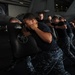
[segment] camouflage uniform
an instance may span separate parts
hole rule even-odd
[[[68,58],[74,62],[75,62],[75,57],[73,53],[71,52],[70,47],[70,38],[68,37],[63,38],[59,39],[59,42],[58,43],[61,48],[63,51],[64,55],[68,57]]]
[[[63,53],[61,49],[57,49],[54,51],[46,51],[48,52],[44,51],[41,53],[36,55],[34,59],[32,61],[34,67],[37,73],[37,75],[47,75],[54,69],[56,69],[59,75],[71,75],[69,73],[65,71],[63,63]],[[36,75],[35,73],[34,75]]]
[[[33,75],[48,75],[53,69],[57,69],[55,70],[59,73],[56,75],[60,74],[58,75],[71,75],[69,73],[65,71],[63,61],[63,54],[62,50],[58,47],[56,40],[55,41],[54,36],[51,43],[44,42],[44,41],[40,39],[42,38],[39,38],[35,31],[34,31],[30,29],[31,30],[27,30],[30,31],[32,35],[35,39],[38,46],[42,51],[35,56],[33,60],[32,58],[32,62],[31,60],[29,65],[28,66],[31,68],[29,69],[33,69],[32,73],[33,71]],[[52,33],[49,27],[43,23],[38,23],[38,28],[43,31],[45,32]],[[30,67],[31,65],[31,63],[33,67]]]

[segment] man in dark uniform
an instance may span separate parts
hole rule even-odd
[[[52,16],[48,15],[47,19],[46,19],[45,23],[51,23],[52,21]]]
[[[74,36],[70,23],[67,21],[65,21],[65,18],[61,17],[59,18],[60,22],[64,22],[67,26],[66,33],[67,31],[67,34],[70,39],[70,49],[75,55],[75,46],[73,45],[73,41],[72,41],[74,37]]]
[[[55,29],[57,34],[58,42],[59,45],[63,51],[65,56],[66,56],[71,60],[74,62],[75,62],[75,57],[73,53],[71,52],[70,47],[70,39],[67,34],[66,29],[67,31],[67,26],[64,22],[60,22],[58,17],[56,16],[55,15],[52,19],[53,23],[51,24],[53,25]]]
[[[38,46],[42,51],[43,52],[41,52],[35,56],[34,60],[32,60],[32,63],[34,67],[37,74],[33,74],[36,75],[48,75],[49,71],[50,72],[54,67],[58,73],[57,75],[71,75],[69,73],[65,71],[63,61],[63,52],[62,51],[58,46],[56,42],[56,41],[52,35],[52,34],[49,27],[43,23],[38,23],[33,14],[29,13],[28,13],[24,16],[23,21],[26,25],[26,29],[27,31],[22,33],[27,34],[27,36],[30,35],[32,35],[36,41],[36,42]]]
[[[38,12],[37,22],[38,21],[39,22],[43,22],[44,23],[45,22],[44,17],[44,12]]]
[[[48,25],[51,30],[54,37],[57,38],[55,31],[54,26],[51,25],[52,21],[52,18],[49,14],[47,20],[45,20],[46,25]]]

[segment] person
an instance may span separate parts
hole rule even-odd
[[[75,26],[74,22],[70,21],[72,22],[70,22],[71,28],[75,28]]]
[[[59,47],[63,50],[64,56],[67,56],[71,61],[75,62],[75,55],[71,52],[70,47],[70,39],[67,34],[66,29],[67,31],[67,25],[63,22],[61,22],[57,16],[54,16],[52,19],[52,25],[54,26],[57,36],[58,43]]]
[[[52,21],[52,16],[48,15],[48,17],[46,21],[45,22],[49,27],[50,28],[52,32],[54,37],[57,39],[57,38],[54,27],[51,25]]]
[[[68,36],[70,39],[70,49],[73,54],[75,54],[75,46],[73,45],[73,41],[74,35],[70,24],[67,20],[66,22],[64,17],[61,17],[59,18],[60,22],[64,22],[67,26],[67,27],[66,31]]]
[[[28,75],[31,75],[29,74],[33,75],[33,74],[35,71],[33,66],[31,62],[31,56],[27,56],[24,60],[26,70]],[[21,21],[14,17],[11,17],[9,21],[11,23],[16,23],[20,25],[16,26],[16,28],[21,29],[23,25],[23,23]],[[12,68],[9,68],[10,71]],[[22,30],[23,30],[23,29],[22,28]],[[24,29],[24,31],[25,31],[25,30]],[[27,32],[27,34],[28,34],[28,33]],[[32,73],[32,71],[33,71],[33,72]]]
[[[38,21],[39,22],[43,22],[44,23],[45,22],[44,17],[44,12],[38,12],[37,22]]]
[[[48,15],[47,20],[44,22],[48,23],[51,23],[52,21],[52,16]]]
[[[73,32],[74,36],[73,40],[75,40],[75,19],[74,19],[70,22]]]
[[[28,31],[23,31],[24,35],[26,36],[26,35],[28,36],[29,35],[32,35],[36,42],[38,46],[42,51],[38,54],[37,54],[33,60],[32,61],[33,66],[36,72],[34,73],[37,73],[33,75],[48,75],[49,71],[50,73],[52,69],[56,69],[56,70],[58,74],[56,75],[71,75],[66,71],[65,70],[63,62],[63,52],[62,51],[57,44],[57,43],[53,36],[52,35],[51,31],[49,27],[43,23],[38,22],[35,17],[32,13],[26,13],[24,17],[23,16],[23,21],[25,25],[25,29]],[[27,35],[27,33],[28,33],[28,35]]]
[[[47,18],[45,21],[46,24],[51,28],[53,28],[52,24],[51,26],[52,20],[52,18],[49,14]]]

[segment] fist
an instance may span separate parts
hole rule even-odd
[[[31,25],[30,27],[32,30],[36,30],[34,29],[38,28],[38,24],[33,24],[35,25]]]

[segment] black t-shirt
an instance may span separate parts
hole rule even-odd
[[[36,18],[38,22],[46,23],[45,22],[45,20],[43,20],[45,19],[41,20],[38,18]]]
[[[45,22],[45,20],[38,20],[38,22],[46,23]]]
[[[66,29],[63,29],[55,28],[56,33],[58,38],[63,38],[67,37],[67,34]],[[66,23],[64,22],[60,22],[57,24],[52,23],[53,26],[62,26]]]
[[[35,31],[31,30],[29,30],[36,41],[37,44],[39,48],[45,51],[50,51],[55,50],[59,48],[57,44],[55,38],[54,40],[54,36],[52,42],[50,43],[48,43],[44,41],[37,35]],[[43,31],[46,32],[52,33],[51,32],[51,31],[49,27],[43,23],[38,23],[38,28]]]

